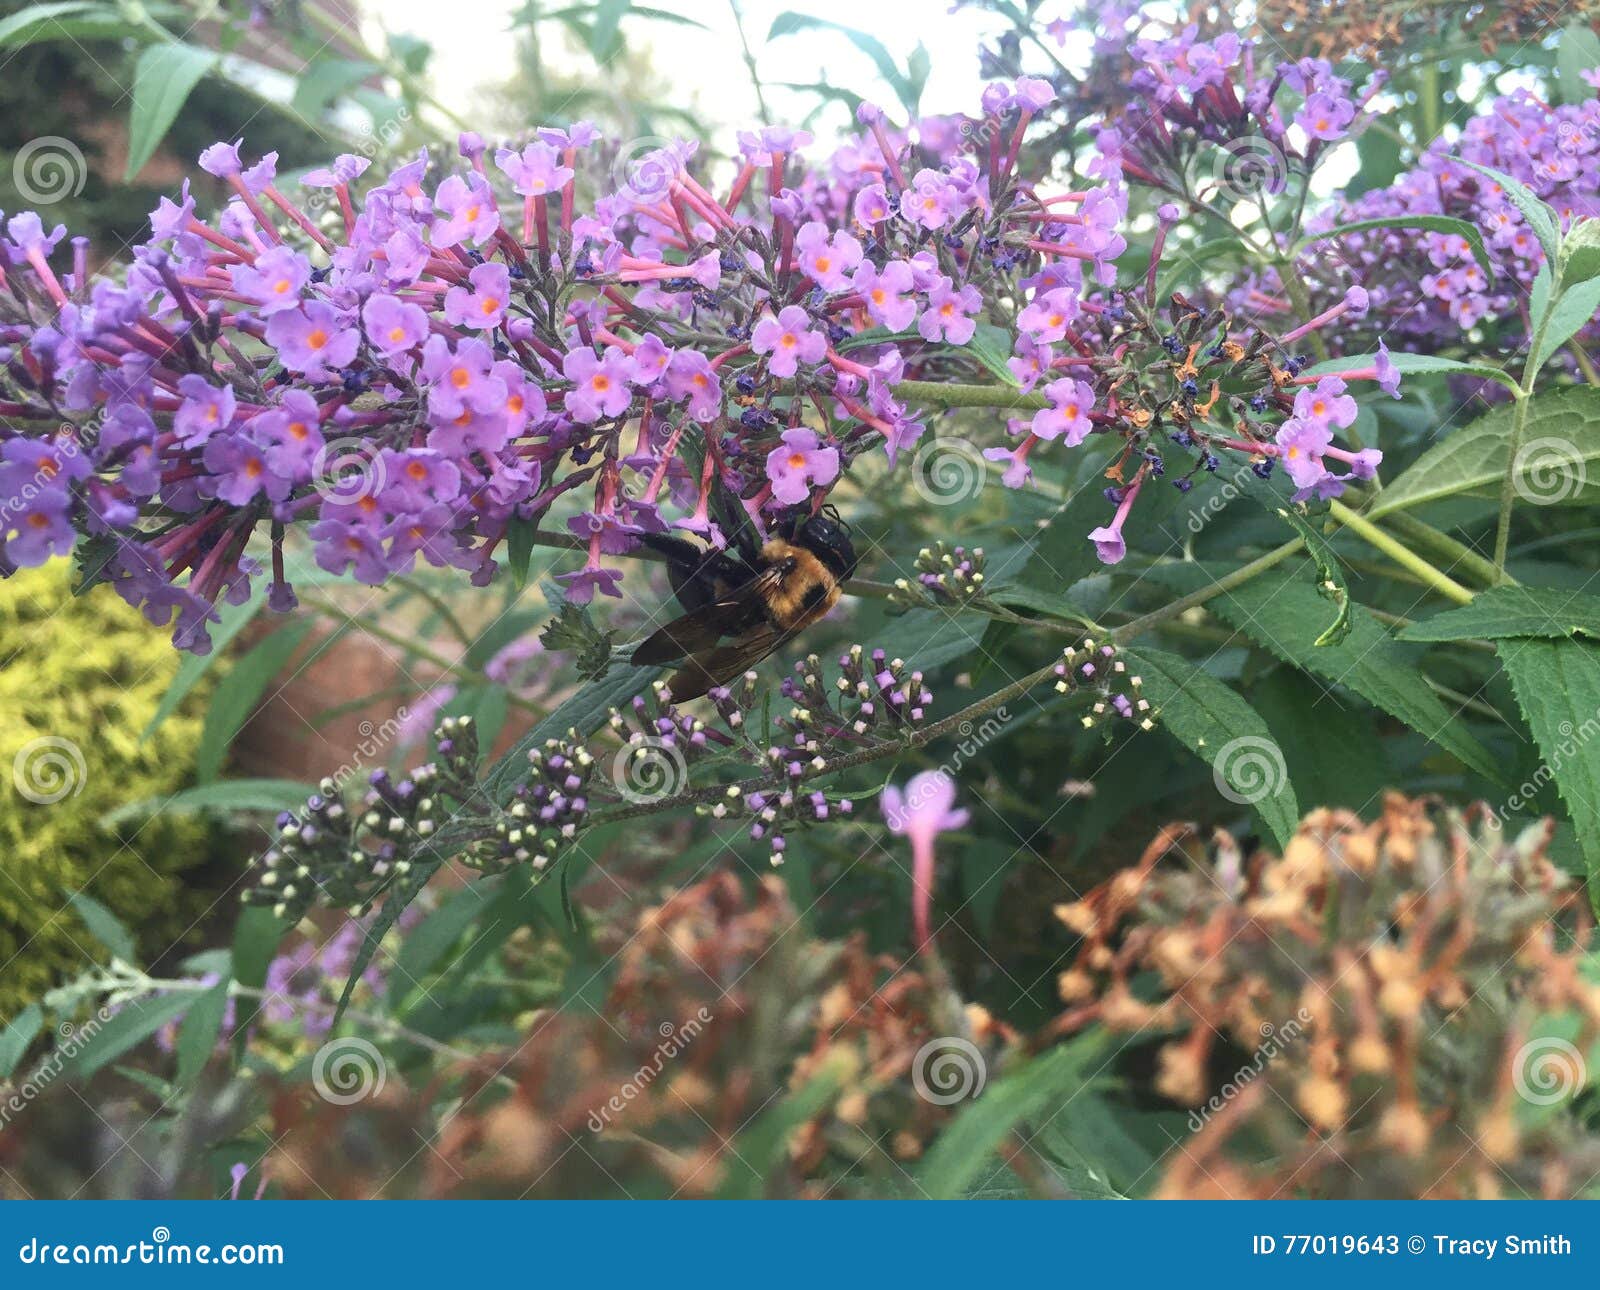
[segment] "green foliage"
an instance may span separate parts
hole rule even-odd
[[[76,600],[66,586],[66,567],[59,564],[44,570],[26,571],[0,583],[0,641],[4,641],[0,688],[0,843],[8,877],[0,896],[0,1018],[8,1016],[95,953],[95,905],[69,903],[70,894],[82,891],[146,938],[146,945],[163,949],[209,901],[184,889],[183,873],[207,861],[207,828],[193,817],[157,815],[143,823],[104,827],[102,818],[133,797],[163,797],[182,787],[192,774],[193,752],[200,725],[196,702],[183,706],[148,739],[140,737],[179,663],[165,636],[107,592]],[[18,788],[19,779],[48,795],[63,794],[54,802],[30,802]],[[42,757],[56,753],[56,771],[47,776]]]

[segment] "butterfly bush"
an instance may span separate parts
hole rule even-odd
[[[1033,453],[1094,449],[1109,479],[1105,520],[1086,536],[1107,564],[1121,560],[1139,494],[1163,478],[1181,490],[1234,454],[1266,476],[1281,461],[1302,497],[1331,496],[1375,471],[1379,454],[1336,445],[1355,413],[1346,383],[1365,375],[1393,387],[1392,369],[1313,378],[1295,347],[1309,332],[1363,316],[1371,298],[1357,287],[1307,323],[1274,336],[1222,309],[1155,297],[1156,268],[1178,208],[1162,207],[1145,279],[1118,282],[1129,222],[1127,185],[1180,163],[1168,126],[1202,138],[1282,137],[1290,120],[1312,136],[1304,164],[1364,110],[1323,63],[1264,67],[1246,41],[1197,42],[1192,34],[1135,45],[1148,124],[1109,125],[1082,180],[1020,165],[1029,128],[1056,100],[1051,84],[1028,76],[989,85],[976,116],[930,116],[904,127],[864,104],[855,134],[824,154],[803,131],[775,127],[745,133],[720,185],[686,141],[635,156],[614,150],[584,123],[496,148],[467,133],[449,162],[422,153],[375,182],[363,157],[343,156],[286,192],[271,156],[251,160],[234,143],[208,147],[199,164],[232,194],[216,217],[203,217],[189,188],[162,201],[125,271],[91,277],[88,245],[26,211],[6,221],[0,283],[0,573],[78,550],[88,581],[105,581],[188,651],[207,652],[219,602],[241,602],[264,577],[273,610],[296,605],[283,554],[292,529],[302,531],[322,569],[376,585],[425,561],[489,583],[501,556],[559,502],[585,558],[558,578],[571,602],[621,594],[619,561],[648,535],[678,530],[725,541],[713,496],[735,495],[758,529],[791,508],[815,510],[867,454],[897,465],[950,405],[1022,408],[1007,443],[985,449],[1012,488],[1029,481]]]

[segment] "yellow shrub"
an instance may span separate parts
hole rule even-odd
[[[173,792],[189,779],[201,722],[194,696],[144,743],[139,740],[181,660],[167,638],[105,588],[79,599],[71,595],[66,561],[0,580],[0,1021],[102,952],[67,904],[65,893],[82,889],[96,897],[138,934],[147,953],[161,952],[205,906],[186,894],[178,875],[206,860],[206,828],[194,816],[159,815],[106,831],[98,822],[105,813],[130,802]]]

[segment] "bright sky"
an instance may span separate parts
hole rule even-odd
[[[974,111],[981,88],[977,52],[980,35],[993,31],[994,18],[967,10],[951,14],[945,0],[741,0],[745,24],[765,83],[829,81],[893,105],[893,95],[876,74],[872,62],[838,33],[806,32],[785,36],[767,46],[764,39],[777,14],[790,10],[854,26],[878,37],[902,67],[920,39],[931,56],[931,73],[923,101],[924,112]],[[623,29],[637,45],[650,49],[653,66],[691,108],[710,124],[740,125],[757,120],[756,104],[727,0],[652,0],[652,6],[695,19],[711,30],[629,17]],[[372,8],[389,30],[413,32],[434,44],[433,83],[440,100],[469,120],[474,119],[480,87],[504,82],[514,73],[513,41],[492,35],[507,28],[507,15],[520,6],[520,0],[459,0],[442,6],[438,0],[386,0]],[[793,111],[797,120],[816,100],[778,89],[768,96],[776,116]],[[443,19],[466,10],[472,18]]]

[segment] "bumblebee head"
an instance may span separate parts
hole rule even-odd
[[[841,582],[853,577],[859,562],[851,539],[849,526],[841,519],[834,507],[828,506],[815,516],[800,514],[784,523],[785,536],[818,557]]]

